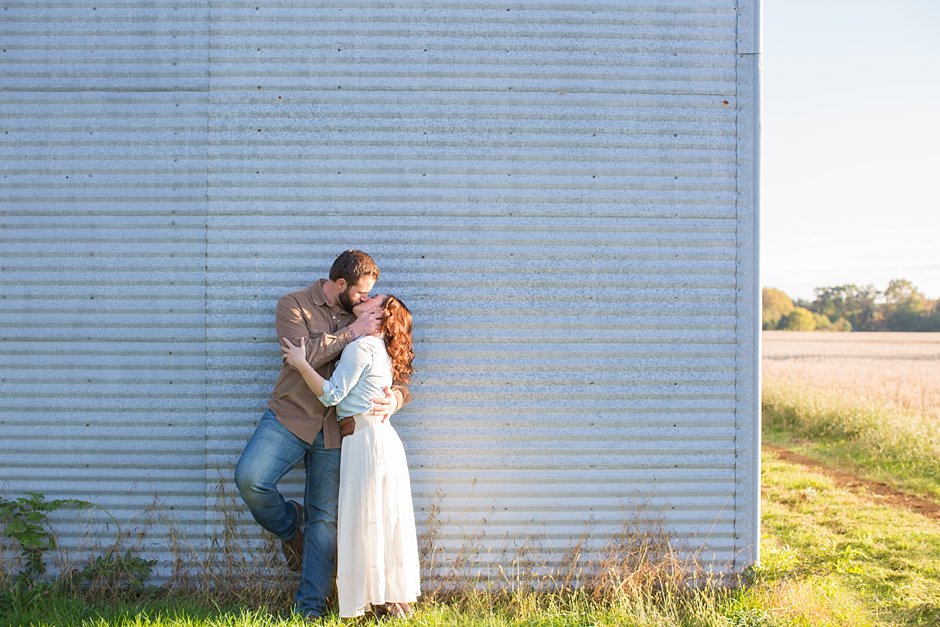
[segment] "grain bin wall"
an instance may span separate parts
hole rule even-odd
[[[231,488],[231,468],[265,405],[279,361],[272,314],[277,297],[323,275],[337,252],[352,246],[371,252],[384,271],[377,288],[400,295],[416,314],[415,402],[394,420],[410,455],[418,518],[440,572],[461,555],[466,572],[536,554],[541,565],[557,565],[581,537],[597,551],[627,525],[651,520],[719,570],[736,570],[756,559],[758,486],[757,401],[757,2],[398,2],[6,2],[1,32],[2,319],[0,434],[5,444],[0,489],[9,496],[31,490],[94,501],[142,539],[141,548],[168,570],[181,535],[196,552],[209,551],[223,509],[249,537],[262,538],[244,509],[219,508],[218,488]],[[62,511],[55,518],[63,548],[78,548],[88,537],[88,515]],[[300,469],[286,479],[285,492],[300,495]]]

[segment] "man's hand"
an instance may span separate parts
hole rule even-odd
[[[350,416],[339,421],[339,426],[341,435],[345,437],[350,435],[354,433],[355,429],[355,421],[354,417]]]
[[[382,416],[382,422],[387,421],[390,416],[397,411],[399,403],[398,399],[398,395],[393,392],[387,386],[384,388],[385,396],[371,399],[373,404],[371,409],[367,413],[373,416]]]
[[[361,312],[353,323],[348,327],[353,334],[354,338],[377,333],[380,331],[382,322],[384,318],[384,309],[381,307],[375,307]]]

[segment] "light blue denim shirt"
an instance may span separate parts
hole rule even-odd
[[[325,382],[320,400],[326,406],[337,405],[337,419],[363,413],[373,408],[372,398],[385,397],[384,388],[392,385],[391,361],[387,353],[384,340],[375,336],[363,336],[350,343],[345,347],[330,379]]]

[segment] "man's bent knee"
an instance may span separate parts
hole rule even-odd
[[[263,477],[252,467],[250,463],[245,463],[245,458],[241,458],[235,468],[234,479],[237,488],[244,501],[250,501],[251,497],[260,493],[270,490],[270,487],[265,487]]]

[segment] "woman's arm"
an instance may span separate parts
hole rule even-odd
[[[301,346],[293,346],[288,339],[282,338],[287,346],[282,348],[287,363],[299,372],[307,384],[325,406],[334,406],[344,399],[359,380],[367,368],[371,364],[372,354],[368,346],[362,342],[355,342],[345,349],[333,372],[331,378],[327,380],[320,376],[307,361],[305,353],[305,341],[301,338]]]
[[[277,302],[275,324],[277,336],[298,342],[306,338],[306,360],[314,368],[318,368],[331,361],[351,342],[361,336],[377,332],[380,326],[382,311],[373,309],[363,311],[353,323],[335,332],[330,332],[329,314],[322,308],[315,308],[306,312],[292,292],[284,296]]]
[[[287,345],[281,347],[285,359],[288,364],[300,373],[307,385],[318,397],[323,395],[324,378],[318,374],[306,359],[306,338],[300,337],[300,346],[294,346],[287,337],[281,340]]]

